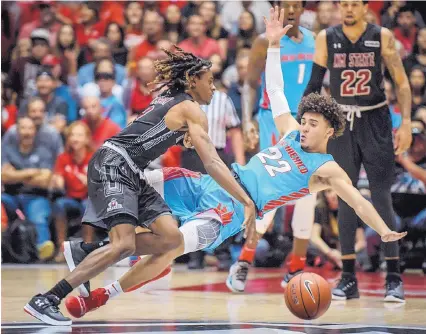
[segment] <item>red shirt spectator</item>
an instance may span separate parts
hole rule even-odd
[[[148,84],[154,81],[156,74],[154,68],[154,63],[152,59],[145,57],[138,61],[137,65],[136,74],[136,78],[133,83],[130,99],[130,108],[133,113],[137,113],[146,108],[151,102],[155,96],[149,91],[154,87],[148,87]]]
[[[80,23],[75,26],[76,35],[78,43],[81,47],[86,46],[91,40],[95,40],[104,35],[105,30],[107,22],[100,20],[100,16],[98,8],[98,4],[94,3],[83,3],[81,7],[80,14]]]
[[[105,22],[108,23],[114,22],[122,26],[123,26],[125,22],[124,17],[124,2],[104,1],[103,2],[100,9],[100,20]]]
[[[416,41],[417,29],[416,27],[411,27],[411,28],[405,35],[401,29],[401,28],[398,27],[394,29],[394,34],[396,39],[401,42],[402,45],[407,55],[411,54],[414,45]]]
[[[80,174],[87,174],[88,164],[94,152],[87,152],[85,157],[83,161],[79,164],[75,163],[72,153],[64,152],[58,156],[55,167],[55,173],[63,177],[65,181],[66,196],[71,198],[78,199],[83,199],[87,198],[87,186],[81,182],[79,178],[75,175]]]
[[[81,120],[89,126],[92,132],[92,136],[93,144],[95,149],[99,148],[105,141],[113,136],[117,135],[121,130],[119,126],[115,123],[109,119],[103,118],[99,123],[94,126],[86,119]]]
[[[6,132],[10,127],[16,123],[17,116],[18,112],[16,105],[10,104],[3,107],[1,116],[2,118],[2,133]]]
[[[187,30],[189,37],[181,42],[179,45],[179,47],[188,52],[190,52],[199,57],[206,59],[210,58],[214,54],[219,54],[223,60],[225,56],[220,47],[217,41],[206,36],[206,26],[201,16],[197,15],[191,15],[188,20]]]

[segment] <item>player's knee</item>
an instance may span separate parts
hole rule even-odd
[[[167,251],[171,251],[176,249],[180,247],[184,244],[184,241],[182,233],[177,229],[170,232],[164,239],[164,250]]]

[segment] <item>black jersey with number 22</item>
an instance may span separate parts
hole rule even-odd
[[[327,66],[330,72],[330,83],[331,95],[339,104],[361,106],[372,106],[381,103],[386,99],[383,88],[383,79],[381,49],[381,27],[373,24],[368,24],[365,31],[357,41],[353,43],[349,40],[343,32],[342,25],[331,27],[326,30],[328,57]]]

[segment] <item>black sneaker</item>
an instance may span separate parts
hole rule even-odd
[[[286,274],[281,282],[281,287],[285,289],[291,279],[297,275],[303,272],[303,270],[298,270],[294,272],[289,272]]]
[[[354,274],[347,274],[343,273],[341,278],[338,284],[332,291],[332,299],[335,300],[345,300],[359,298],[359,293],[357,285],[357,280]]]
[[[388,274],[386,278],[386,282],[385,287],[386,289],[384,301],[387,302],[392,302],[405,303],[404,290],[403,286],[403,282],[399,274]]]
[[[70,271],[72,272],[84,259],[88,254],[83,250],[81,246],[82,242],[78,241],[67,241],[63,243],[64,251],[64,256]],[[90,283],[89,281],[82,284],[78,287],[80,294],[84,297],[89,297],[90,293]]]
[[[64,316],[60,311],[58,307],[60,301],[58,297],[54,295],[50,295],[46,296],[44,295],[38,294],[31,299],[28,304],[25,305],[24,310],[27,313],[41,321],[47,324],[57,326],[70,326],[72,323],[71,319]]]

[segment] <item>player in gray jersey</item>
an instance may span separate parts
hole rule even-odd
[[[207,172],[226,190],[236,199],[244,205],[245,224],[251,231],[254,227],[256,212],[252,200],[234,178],[228,168],[219,157],[207,133],[208,127],[206,114],[200,109],[200,104],[209,104],[215,90],[210,62],[176,48],[176,52],[165,51],[169,58],[155,62],[157,90],[167,87],[166,91],[158,97],[142,112],[140,116],[117,135],[106,141],[103,145],[93,156],[88,167],[88,205],[83,218],[84,223],[108,230],[111,243],[99,248],[99,243],[87,244],[76,242],[64,242],[64,255],[72,272],[46,293],[35,295],[24,308],[27,313],[48,324],[55,325],[71,325],[71,320],[63,316],[58,308],[61,300],[79,285],[82,295],[88,296],[90,291],[88,281],[115,263],[131,255],[162,254],[176,248],[181,244],[182,236],[168,206],[161,197],[143,178],[143,171],[150,161],[157,158],[173,145],[191,142],[199,155]],[[136,234],[134,229],[138,226],[150,229],[152,233]]]

